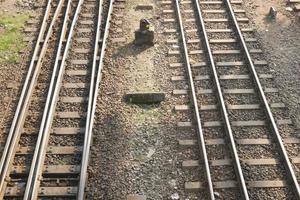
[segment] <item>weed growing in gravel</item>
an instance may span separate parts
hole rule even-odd
[[[24,46],[23,37],[21,32],[21,28],[23,27],[25,22],[28,18],[30,14],[24,13],[23,14],[11,15],[6,15],[0,16],[0,62],[3,62],[12,63],[16,62],[18,55],[18,51]]]

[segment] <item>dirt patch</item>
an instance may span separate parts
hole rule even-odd
[[[7,14],[16,13],[14,12],[18,11],[18,9],[16,5],[16,0],[2,0],[4,1],[0,1],[0,6],[1,4],[0,10],[0,14]]]
[[[125,31],[126,35],[125,36],[128,42],[124,46],[120,48],[121,53],[125,56],[130,60],[129,64],[125,67],[129,69],[125,75],[127,77],[130,79],[131,84],[128,85],[130,91],[135,91],[156,90],[159,88],[155,85],[155,81],[154,77],[156,73],[155,71],[154,60],[155,53],[158,49],[157,50],[158,43],[154,47],[150,46],[137,46],[133,44],[134,38],[134,31],[139,28],[139,23],[140,19],[144,18],[148,19],[153,22],[154,10],[136,10],[136,6],[139,4],[148,4],[153,1],[133,1],[133,0],[127,3],[126,8],[131,14],[126,16],[126,20],[124,22],[124,27],[127,27]]]
[[[0,15],[11,15],[16,13],[20,13],[22,12],[31,10],[33,8],[36,1],[30,0],[3,0],[1,1],[0,2]]]
[[[265,53],[265,57],[269,64],[271,72],[274,75],[276,84],[280,91],[280,95],[285,103],[287,104],[292,118],[299,129],[300,127],[300,60],[300,56],[299,52],[300,46],[300,23],[296,18],[296,13],[288,10],[294,6],[292,5],[287,5],[285,1],[275,0],[267,0],[263,1],[257,0],[246,0],[245,4],[247,8],[247,12],[257,30],[257,35],[260,40],[263,49]],[[267,17],[268,12],[271,6],[273,6],[278,10],[277,19],[273,20]]]

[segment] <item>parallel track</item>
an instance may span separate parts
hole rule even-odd
[[[261,59],[261,53],[254,35],[244,11],[241,6],[242,1],[205,1],[200,0],[182,1],[175,1],[163,1],[166,27],[168,27],[165,32],[170,35],[168,42],[173,49],[169,50],[170,66],[175,69],[175,75],[172,79],[178,88],[173,91],[183,105],[176,105],[175,110],[184,112],[184,120],[178,123],[179,127],[186,129],[197,136],[201,154],[199,160],[184,160],[182,166],[186,168],[198,168],[205,177],[187,176],[188,179],[185,184],[185,191],[206,191],[197,194],[192,193],[191,198],[215,199],[220,197],[226,199],[257,199],[280,198],[284,197],[300,199],[299,186],[295,173],[288,156],[297,164],[297,158],[292,158],[292,150],[283,141],[282,136],[289,135],[283,132],[279,133],[278,127],[290,126],[290,120],[286,118],[284,114],[274,117],[271,110],[276,113],[283,113],[284,105],[271,96],[277,91],[270,82],[271,76],[260,69],[267,63]],[[196,141],[189,138],[179,139],[179,144],[193,149]],[[292,133],[284,141],[298,141]],[[189,111],[196,117],[191,121],[186,121]],[[185,95],[189,95],[190,102],[183,100]],[[256,73],[257,68],[263,72]],[[187,90],[185,84],[189,85]]]
[[[267,63],[261,60],[261,52],[245,17],[245,11],[241,9],[242,2],[238,0],[207,1],[197,0],[178,1],[161,1],[166,8],[163,13],[174,16],[165,20],[165,24],[172,23],[175,28],[166,30],[171,39],[167,42],[174,48],[169,51],[172,68],[180,68],[172,79],[179,87],[173,91],[183,105],[175,105],[175,110],[186,112],[184,119],[177,123],[179,127],[194,133],[197,138],[180,138],[179,144],[201,153],[195,158],[188,158],[182,162],[182,167],[202,172],[188,177],[185,183],[186,192],[201,192],[190,198],[195,199],[252,199],[287,198],[300,199],[300,189],[293,165],[300,164],[300,158],[295,156],[294,149],[299,147],[300,140],[291,133],[282,132],[278,127],[290,125],[290,121],[283,115],[284,105],[271,95],[277,91],[269,81],[272,77],[264,71],[256,71]],[[113,0],[66,0],[57,2],[53,0],[48,2],[36,45],[16,111],[3,151],[0,164],[0,180],[1,198],[8,199],[16,198],[31,199],[47,198],[74,199],[84,199],[88,163],[92,138],[93,121],[101,76],[102,64],[113,5]],[[271,112],[279,113],[275,118]],[[194,117],[190,122],[190,113]]]
[[[88,0],[68,0],[57,3],[55,14],[51,7],[52,1],[48,1],[44,19],[40,29],[40,33],[32,60],[19,102],[14,121],[11,127],[1,161],[1,194],[3,198],[16,198],[31,199],[44,198],[83,199],[85,185],[87,177],[87,168],[92,135],[92,127],[99,84],[101,80],[102,63],[105,51],[105,45],[109,30],[110,18],[113,6],[113,1],[107,0],[100,1]],[[50,19],[51,25],[46,29]],[[48,30],[47,35],[44,31]]]

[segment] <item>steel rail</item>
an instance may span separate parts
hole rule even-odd
[[[61,54],[63,42],[67,29],[68,22],[70,9],[71,5],[71,0],[68,0],[67,7],[65,11],[65,14],[63,24],[59,41],[58,49],[56,55],[55,62],[50,83],[50,86],[48,91],[47,98],[44,110],[41,124],[35,148],[34,155],[33,157],[27,182],[24,195],[24,200],[35,199],[37,194],[34,191],[34,186],[33,184],[38,182],[36,178],[40,172],[41,167],[40,160],[41,160],[39,156],[43,155],[43,150],[46,150],[45,146],[42,142],[45,137],[48,142],[49,134],[50,133],[44,132],[45,128],[44,130],[45,123],[49,113],[49,105],[52,100],[53,94],[53,89],[57,75],[59,60]]]
[[[45,156],[46,156],[46,149],[50,132],[51,124],[53,118],[54,110],[55,112],[55,107],[59,93],[65,67],[65,63],[69,50],[69,49],[73,35],[75,25],[76,25],[79,13],[84,0],[79,0],[72,21],[68,35],[61,62],[58,67],[59,60],[59,56],[56,57],[55,66],[59,68],[59,71],[56,78],[56,82],[52,82],[49,91],[53,92],[48,96],[52,99],[48,101],[46,106],[49,111],[44,113],[45,119],[44,117],[45,123],[43,127],[41,134],[42,138],[40,138],[39,148],[36,152],[36,159],[34,163],[31,164],[35,167],[32,170],[32,176],[30,182],[31,183],[28,189],[28,199],[36,199],[38,194],[38,190],[40,181],[39,180],[41,175]],[[60,54],[61,47],[58,52],[60,56]]]
[[[96,66],[97,58],[98,54],[100,37],[101,31],[101,24],[103,7],[102,6],[103,0],[99,0],[99,8],[97,22],[97,29],[95,39],[94,50],[92,66],[91,78],[90,83],[90,87],[88,99],[88,103],[85,130],[84,144],[83,147],[82,160],[84,160],[86,153],[87,138],[89,137],[89,132],[88,132],[90,124],[90,119],[92,103],[93,103],[92,99],[93,99],[94,86],[95,82]],[[81,170],[80,171],[79,188],[77,195],[78,195],[78,199],[84,198],[84,192],[86,175],[83,174]],[[85,164],[86,163],[82,161],[81,163],[81,167],[79,168],[83,168],[83,164]]]
[[[277,142],[279,143],[280,151],[284,160],[288,173],[293,184],[293,186],[295,190],[295,194],[299,200],[300,198],[300,188],[296,177],[290,161],[288,155],[281,137],[277,126],[269,105],[261,84],[257,73],[253,62],[245,41],[238,23],[233,10],[230,0],[225,0],[226,5],[229,10],[230,14],[231,17],[234,23],[240,42],[245,53],[248,64],[249,64],[251,73],[254,79],[255,84],[259,92],[259,95],[263,102],[264,107],[268,117],[271,124],[270,125],[275,135]]]
[[[96,111],[97,98],[99,90],[99,86],[101,81],[102,75],[103,61],[105,54],[106,42],[108,37],[110,24],[111,16],[113,9],[113,4],[114,0],[110,0],[104,33],[103,37],[98,66],[98,70],[96,76],[96,81],[94,85],[94,81],[90,80],[93,85],[94,90],[92,90],[92,86],[89,95],[89,107],[88,113],[90,117],[88,118],[87,119],[85,135],[81,166],[79,187],[77,199],[82,200],[84,199],[84,194],[87,177],[87,171],[89,159],[90,149],[92,137],[92,130],[94,121],[95,109]],[[93,69],[95,69],[96,61],[97,53],[95,48],[93,63]],[[98,22],[98,29],[100,32],[101,21],[100,19]],[[93,80],[95,71],[93,72],[91,76]],[[97,35],[98,38],[101,34],[99,31],[99,35]],[[100,0],[101,3],[102,0]],[[102,16],[97,16],[100,17]]]
[[[201,24],[202,32],[204,37],[204,41],[209,59],[210,65],[213,73],[213,77],[216,87],[219,101],[221,108],[222,113],[222,117],[225,123],[225,127],[227,135],[229,139],[231,152],[233,157],[234,167],[237,174],[239,184],[243,199],[248,200],[249,200],[249,196],[241,166],[240,160],[237,151],[236,145],[233,134],[228,114],[221,87],[218,74],[217,71],[211,48],[209,42],[208,36],[206,32],[206,29],[203,17],[202,16],[202,11],[198,0],[193,0],[196,2],[196,6],[200,23]]]
[[[179,23],[180,27],[181,37],[182,40],[185,59],[185,63],[187,67],[190,89],[192,96],[192,101],[194,108],[196,118],[197,126],[197,133],[199,144],[199,146],[201,150],[204,161],[206,175],[208,186],[209,191],[210,199],[213,200],[215,199],[214,194],[214,190],[210,171],[209,162],[206,149],[204,137],[202,127],[200,115],[199,111],[199,107],[197,101],[196,93],[190,63],[187,47],[184,30],[181,15],[180,9],[179,0],[176,0],[176,9]]]
[[[53,31],[53,27],[55,22],[58,17],[58,14],[62,7],[62,3],[59,3],[55,11],[55,13],[52,19],[49,27],[47,31],[45,39],[41,48],[40,49],[41,42],[44,37],[48,18],[49,18],[52,0],[49,0],[46,9],[42,24],[30,64],[22,90],[20,97],[14,117],[4,149],[1,159],[0,164],[0,191],[4,190],[5,181],[13,156],[18,140],[23,123],[25,119],[25,115],[28,109],[29,105],[30,98],[37,80],[40,69],[40,66],[48,45],[48,42]],[[34,60],[38,57],[37,62]]]

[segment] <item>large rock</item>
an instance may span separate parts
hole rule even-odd
[[[125,100],[128,102],[136,104],[155,104],[159,103],[165,99],[165,93],[161,92],[157,92],[147,91],[145,92],[130,92],[126,94],[125,95]]]

